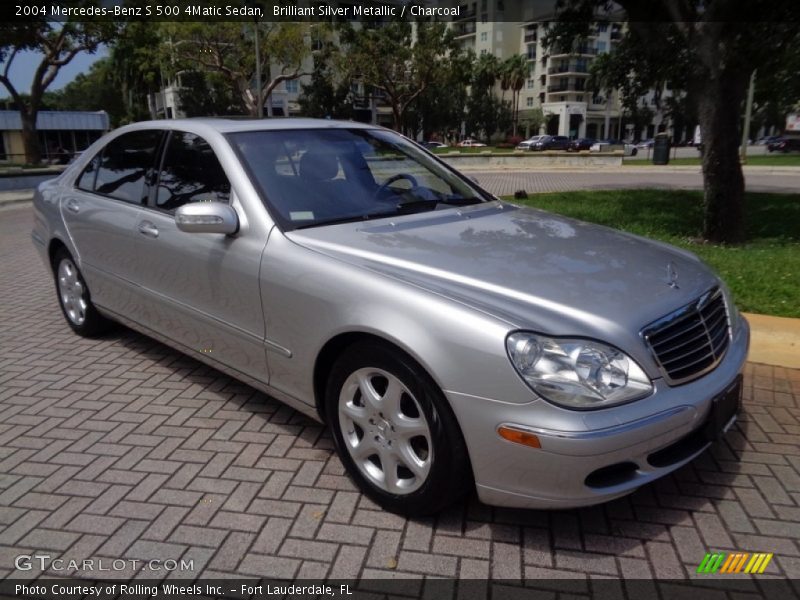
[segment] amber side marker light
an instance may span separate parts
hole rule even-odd
[[[534,448],[541,448],[540,440],[537,436],[531,433],[503,425],[502,425],[497,429],[499,436],[508,441]]]

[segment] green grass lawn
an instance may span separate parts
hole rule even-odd
[[[762,156],[752,156],[747,158],[746,166],[785,166],[800,167],[800,153],[779,154],[770,154]],[[700,166],[701,162],[700,157],[692,157],[690,158],[670,158],[670,165],[681,165]],[[652,160],[630,159],[626,159],[622,162],[626,166],[640,166],[644,164],[652,164]]]
[[[702,223],[702,193],[694,191],[614,190],[535,194],[525,200],[508,199],[512,202],[525,204],[577,219],[601,224],[670,243],[694,252],[714,268],[729,285],[741,310],[785,317],[800,317],[800,194],[747,193],[747,220],[748,242],[740,246],[723,246],[703,243],[699,239]]]

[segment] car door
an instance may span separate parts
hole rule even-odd
[[[171,131],[164,145],[164,150],[155,185],[146,208],[142,210],[136,228],[142,285],[149,298],[147,305],[147,325],[185,346],[187,350],[214,360],[265,383],[268,381],[264,345],[264,323],[258,279],[261,254],[267,240],[247,227],[243,210],[211,145],[199,135],[181,131]],[[184,232],[177,228],[174,218],[175,210],[187,203],[210,201],[232,204],[244,224],[236,235]]]
[[[141,306],[138,292],[136,242],[136,227],[148,194],[148,178],[152,176],[158,151],[163,135],[162,130],[135,130],[114,138],[90,160],[73,184],[62,196],[60,208],[67,231],[95,304],[137,320]]]

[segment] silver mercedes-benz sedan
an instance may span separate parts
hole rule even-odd
[[[54,278],[57,297],[68,324],[79,335],[94,336],[116,321],[141,331],[262,390],[329,426],[343,464],[363,492],[389,510],[415,515],[436,512],[473,488],[488,505],[561,508],[594,504],[622,496],[692,460],[733,424],[740,406],[741,372],[748,348],[749,329],[720,279],[694,255],[661,243],[500,201],[411,141],[389,130],[350,122],[284,119],[251,121],[206,119],[147,122],[121,128],[98,141],[58,178],[42,184],[36,194],[33,239]]]

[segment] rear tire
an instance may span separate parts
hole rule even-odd
[[[466,448],[461,432],[446,398],[427,373],[405,354],[386,345],[374,342],[362,342],[349,347],[333,366],[326,389],[326,414],[338,453],[348,473],[364,494],[389,511],[409,516],[423,516],[435,513],[457,500],[474,486]]]
[[[113,323],[101,315],[91,301],[90,292],[80,271],[71,255],[65,248],[61,248],[56,253],[53,260],[53,268],[55,284],[58,301],[65,319],[74,332],[85,337],[93,337],[105,332],[113,327]]]

